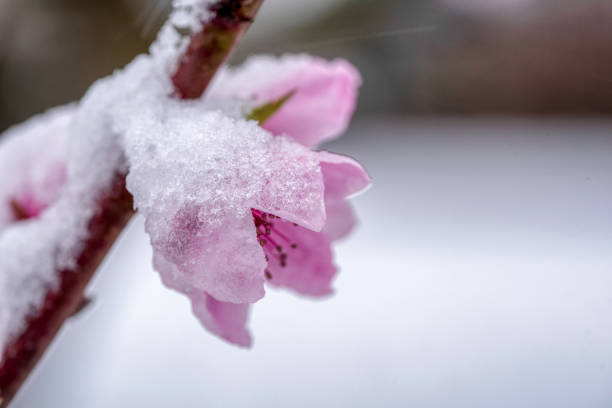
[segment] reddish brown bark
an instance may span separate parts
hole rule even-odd
[[[43,305],[38,312],[28,317],[25,330],[3,350],[0,365],[0,408],[7,406],[47,348],[63,324],[82,304],[85,288],[114,242],[133,214],[132,197],[125,187],[125,174],[117,174],[112,183],[105,192],[101,193],[94,216],[90,220],[88,226],[88,238],[84,241],[74,269],[58,271],[59,279],[59,287],[47,294]],[[176,73],[172,78],[177,95],[186,99],[200,97],[213,76],[252,21],[263,0],[220,0],[209,6],[215,16],[204,25],[202,32],[192,35],[187,52],[181,57]]]
[[[172,79],[177,94],[183,99],[193,99],[201,96],[220,65],[224,63],[231,51],[242,35],[249,27],[264,0],[220,0],[209,7],[215,16],[205,25],[202,31],[193,35],[187,50],[180,60],[177,70]]]

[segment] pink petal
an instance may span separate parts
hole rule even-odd
[[[326,221],[324,194],[324,178],[320,164],[318,153],[309,152],[302,146],[285,138],[273,138],[270,148],[273,152],[274,161],[269,163],[265,176],[267,183],[251,207],[278,216],[288,221],[297,223],[309,229],[317,231],[322,229]]]
[[[192,305],[192,311],[206,329],[231,343],[244,347],[250,347],[252,344],[252,339],[249,332],[246,328],[246,324],[249,316],[250,304],[237,304],[219,301],[206,293],[198,291],[189,295]]]
[[[268,226],[269,233],[261,235],[261,242],[268,259],[267,275],[269,282],[276,285],[290,288],[300,293],[317,296],[332,293],[331,282],[337,270],[333,263],[333,255],[331,249],[332,241],[346,236],[355,225],[355,218],[346,197],[370,186],[370,178],[360,164],[350,158],[326,152],[320,152],[316,154],[320,162],[325,188],[325,206],[327,220],[323,229],[319,233],[294,224],[280,215],[281,219],[262,220],[271,222]],[[255,211],[254,216],[261,216]]]
[[[336,199],[332,198],[326,200],[327,223],[321,232],[329,237],[333,241],[343,238],[349,234],[353,229],[356,223],[355,215],[349,202],[345,199]]]
[[[290,288],[302,294],[317,296],[332,294],[331,282],[336,273],[337,269],[333,264],[333,257],[331,249],[331,240],[326,234],[312,231],[281,219],[274,219],[271,233],[263,247],[268,259],[267,276],[271,284]],[[278,245],[282,246],[282,253],[276,249]],[[284,263],[281,258],[282,254],[287,255]]]
[[[264,128],[275,134],[287,134],[295,140],[307,146],[315,146],[340,135],[346,130],[356,106],[357,92],[360,80],[356,70],[345,61],[339,60],[329,63],[316,59],[310,66],[294,73],[289,77],[268,88],[257,91],[257,99],[261,101],[276,99],[291,91],[295,91],[294,95],[270,118],[263,124]]]
[[[221,301],[239,303],[252,303],[263,297],[265,292],[263,286],[266,262],[256,237],[252,216],[237,218],[225,218],[218,223],[208,224],[198,219],[197,206],[185,208],[177,214],[171,226],[171,233],[159,235],[154,229],[156,220],[150,216],[146,221],[147,230],[153,238],[152,242],[155,256],[155,267],[160,273],[165,284],[170,287],[188,294],[192,291],[205,291]]]
[[[274,134],[286,134],[303,145],[314,146],[338,136],[346,130],[356,106],[358,91],[361,81],[358,71],[347,61],[340,59],[330,61],[306,55],[287,55],[280,58],[264,57],[255,57],[247,61],[242,67],[224,72],[211,93],[213,97],[221,95],[252,99],[260,104],[276,100],[292,91],[296,93],[270,118],[262,126]]]
[[[321,168],[323,173],[325,188],[325,194],[326,198],[343,198],[364,190],[368,188],[371,184],[371,179],[363,167],[356,161],[348,157],[323,151],[318,153],[318,157],[321,162]]]
[[[206,329],[232,343],[245,347],[250,347],[252,342],[251,337],[246,327],[250,306],[249,304],[238,304],[218,301],[203,291],[193,289],[189,277],[174,264],[165,259],[157,250],[154,254],[154,265],[156,270],[160,271],[160,275],[165,285],[188,296],[192,304],[192,311]]]

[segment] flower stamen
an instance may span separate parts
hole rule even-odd
[[[288,254],[284,251],[286,246],[292,249],[297,249],[297,244],[291,241],[286,235],[276,228],[271,220],[280,219],[279,217],[258,210],[252,209],[255,224],[259,243],[266,253],[266,261],[270,261],[270,256],[276,260],[282,268],[287,265]],[[266,277],[271,280],[272,276],[266,269]]]

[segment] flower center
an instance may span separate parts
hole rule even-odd
[[[297,249],[297,244],[291,240],[275,226],[275,220],[282,220],[278,217],[258,210],[252,209],[255,224],[259,243],[264,250],[265,256],[268,263],[272,261],[277,262],[282,267],[286,267],[288,258],[286,248]],[[265,273],[266,279],[272,279],[272,273],[266,268]]]

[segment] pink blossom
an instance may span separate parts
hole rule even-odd
[[[276,135],[284,134],[306,146],[314,146],[339,136],[346,130],[356,106],[358,90],[361,83],[361,78],[357,70],[347,61],[340,59],[329,61],[307,55],[286,55],[280,58],[261,56],[252,57],[243,66],[222,71],[211,92],[211,96],[227,96],[251,100],[260,104],[279,99],[293,91],[293,96],[270,118],[263,124],[264,128]]]
[[[326,152],[312,153],[317,158],[325,191],[322,199],[325,204],[326,222],[324,226],[315,218],[306,220],[286,210],[269,207],[252,207],[250,219],[228,220],[218,227],[198,218],[201,213],[197,206],[184,207],[174,218],[172,229],[176,234],[154,244],[154,264],[167,286],[186,294],[191,300],[194,313],[206,328],[223,338],[238,345],[247,346],[251,345],[251,337],[246,328],[249,305],[263,296],[262,284],[265,277],[270,284],[286,287],[304,295],[321,296],[332,293],[331,282],[336,272],[331,247],[332,241],[347,234],[355,223],[346,197],[367,187],[370,182],[363,168],[351,159]],[[318,183],[316,178],[310,182]]]
[[[319,59],[300,56],[295,60],[287,56],[275,67],[273,61],[267,59],[248,62],[245,67],[234,72],[226,72],[214,89],[222,89],[223,96],[250,95],[262,103],[280,98],[289,91],[294,92],[288,102],[261,126],[275,134],[284,134],[308,146],[333,137],[346,128],[355,106],[359,77],[354,68],[344,61],[327,63]],[[364,169],[353,159],[324,151],[315,153],[323,178],[326,221],[322,229],[294,222],[278,212],[252,209],[255,227],[254,231],[263,250],[267,264],[263,272],[268,282],[277,286],[286,287],[304,295],[321,296],[332,293],[331,283],[338,269],[333,263],[332,242],[348,234],[355,224],[352,210],[345,198],[368,187],[371,181]],[[246,327],[249,303],[236,304],[217,300],[207,292],[196,291],[188,294],[192,301],[194,312],[204,326],[224,339],[242,346],[251,345],[251,338]],[[266,71],[272,77],[262,81],[257,79]],[[283,75],[273,75],[278,71]],[[259,263],[252,268],[260,268]]]

